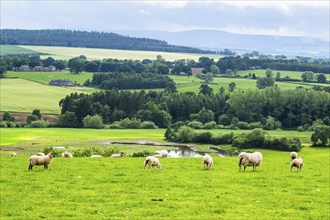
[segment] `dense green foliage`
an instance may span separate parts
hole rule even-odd
[[[273,129],[281,127],[290,128],[307,124],[311,125],[316,119],[324,119],[329,116],[330,102],[330,93],[303,89],[289,90],[283,90],[274,87],[261,90],[252,89],[230,93],[219,93],[207,95],[202,94],[188,93],[148,92],[110,91],[95,93],[90,95],[78,94],[76,93],[66,97],[60,101],[62,115],[65,111],[74,112],[79,122],[86,116],[98,114],[102,117],[104,122],[113,122],[127,117],[131,118],[135,117],[144,120],[153,120],[158,127],[167,127],[170,122],[184,121],[189,120],[196,120],[202,123],[217,121],[220,115],[223,122],[223,114],[227,114],[229,118],[238,117],[237,122],[231,124],[238,127],[238,122],[264,122],[265,129]],[[151,113],[155,117],[150,118]]]
[[[137,38],[119,35],[119,34],[103,32],[95,32],[63,30],[33,30],[11,29],[1,29],[1,37],[0,44],[21,45],[30,45],[53,46],[79,47],[94,48],[120,49],[129,50],[161,51],[172,52],[199,53],[210,53],[210,51],[205,51],[195,48],[180,46],[169,45],[164,41],[145,38]]]

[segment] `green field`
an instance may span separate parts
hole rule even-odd
[[[263,157],[263,163],[254,173],[249,167],[246,172],[238,172],[237,157],[214,157],[214,164],[210,171],[203,170],[202,158],[188,158],[184,159],[172,158],[159,159],[163,166],[162,170],[152,169],[143,169],[144,158],[129,158],[117,159],[103,158],[99,159],[91,158],[74,158],[70,159],[55,157],[47,170],[40,166],[28,171],[28,155],[20,155],[19,151],[17,157],[10,157],[8,151],[1,151],[0,178],[1,202],[0,219],[38,219],[42,218],[51,219],[250,219],[252,215],[260,219],[329,219],[330,192],[329,187],[329,149],[315,148],[304,148],[299,154],[303,156],[305,163],[300,173],[290,172],[289,167],[290,161],[288,152],[261,150]]]
[[[30,49],[24,48],[19,46],[9,45],[0,45],[0,54],[1,56],[5,55],[20,54],[32,54],[39,53],[35,51]]]
[[[297,71],[292,71],[276,70],[272,70],[273,75],[274,79],[276,77],[276,73],[279,72],[281,73],[281,78],[286,78],[284,77],[288,76],[292,79],[297,79],[302,80],[301,75],[305,72]],[[265,75],[266,70],[262,69],[258,69],[260,70],[252,70],[238,71],[238,75],[242,76],[249,75],[249,73],[253,74],[253,73],[258,77],[264,77]]]
[[[148,51],[143,51],[121,50],[104,49],[88,48],[61,47],[41,46],[23,46],[19,46],[27,49],[36,51],[42,53],[51,54],[47,55],[41,56],[41,58],[46,58],[50,56],[56,59],[67,60],[71,58],[81,56],[79,55],[84,55],[90,60],[100,60],[106,58],[110,58],[123,60],[126,59],[139,60],[148,59],[155,60],[158,54],[164,58],[169,61],[173,61],[179,59],[192,59],[196,61],[203,56],[207,56],[216,60],[223,56],[219,55],[211,54],[201,54],[179,53],[160,52]]]
[[[0,79],[0,92],[1,90],[0,99],[0,111],[21,112],[31,112],[35,109],[39,109],[44,114],[59,114],[60,110],[59,101],[67,95],[76,92],[91,92],[95,91],[94,89],[79,87],[71,87],[67,88],[51,86],[45,85],[27,80],[21,79],[8,79]]]

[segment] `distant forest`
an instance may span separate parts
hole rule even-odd
[[[111,49],[132,50],[158,51],[171,52],[196,53],[213,53],[215,52],[203,50],[196,48],[181,46],[169,45],[166,41],[144,38],[138,38],[120,35],[115,33],[101,32],[74,31],[70,30],[33,30],[11,29],[1,29],[1,33],[0,44],[19,45],[28,45],[51,46],[79,47],[90,48],[100,48]]]

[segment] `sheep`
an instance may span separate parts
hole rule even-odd
[[[42,152],[39,152],[35,155],[40,156],[44,156],[46,155]]]
[[[112,158],[120,158],[124,157],[124,152],[119,153],[121,154],[113,154],[109,157]]]
[[[297,167],[297,172],[301,171],[301,169],[303,165],[303,157],[299,157],[301,158],[297,158],[293,160],[292,161],[290,165],[290,172],[292,172],[292,168],[295,167]]]
[[[154,168],[152,167],[157,166],[159,170],[160,170],[162,166],[157,158],[153,156],[149,156],[145,159],[144,166],[144,170],[148,163],[148,170],[150,167]]]
[[[297,158],[298,156],[297,152],[291,152],[290,155],[291,161]]]
[[[203,161],[204,169],[207,168],[209,171],[213,163],[213,160],[211,156],[207,154],[206,153],[203,157]]]
[[[48,153],[47,155],[43,156],[34,155],[32,156],[28,159],[29,163],[29,168],[27,169],[32,170],[33,166],[38,165],[36,166],[40,165],[44,165],[44,169],[48,169],[48,164],[50,164],[52,160],[53,157],[55,157],[54,153],[52,152]]]
[[[73,155],[70,153],[66,151],[67,152],[64,152],[60,155],[64,158],[73,158]]]
[[[162,158],[166,158],[168,155],[168,151],[166,150],[162,150],[158,153],[160,154]]]
[[[260,166],[262,162],[262,154],[260,152],[256,152],[252,153],[241,152],[238,157],[238,161],[239,171],[241,171],[241,167],[243,164],[244,168],[244,173],[247,166],[253,166],[253,171],[255,171],[257,166]]]
[[[91,158],[103,158],[103,156],[99,155],[91,155]]]
[[[17,155],[17,153],[15,152],[13,152],[9,155],[12,157],[16,157]]]
[[[156,155],[152,155],[154,156],[152,157],[161,158],[163,157],[159,154],[155,154]]]

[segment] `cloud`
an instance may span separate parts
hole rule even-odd
[[[140,1],[137,3],[143,3],[143,4],[155,6],[167,9],[176,8],[181,8],[185,7],[188,3],[188,1],[182,1],[164,0],[156,0],[152,1]]]
[[[151,13],[151,12],[143,10],[144,9],[141,9],[137,11],[136,14],[146,15],[150,15]]]

